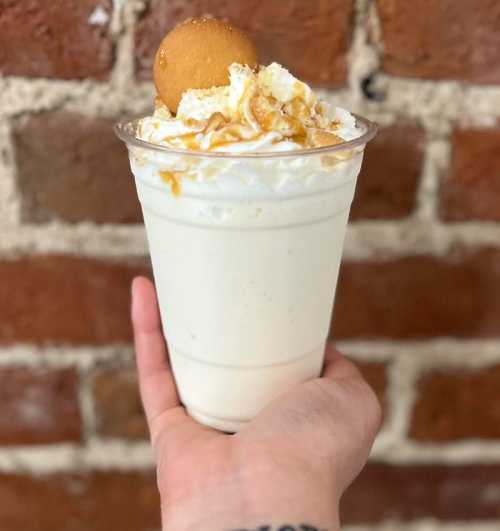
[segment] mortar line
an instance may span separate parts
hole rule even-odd
[[[85,444],[95,436],[97,423],[96,412],[94,400],[90,381],[91,375],[91,371],[90,367],[83,367],[81,366],[77,368],[79,381],[78,396],[79,409],[81,417],[82,433],[83,440]]]
[[[337,347],[352,358],[362,361],[369,361],[386,362],[403,357],[409,358],[419,370],[455,368],[463,368],[467,369],[484,368],[500,362],[500,338],[482,338],[468,339],[436,337],[423,340],[398,340],[382,339],[360,340],[344,340],[336,342]]]
[[[111,85],[125,93],[127,88],[135,84],[134,67],[134,36],[136,17],[138,6],[138,2],[123,2],[123,0],[113,0],[113,18],[110,27],[115,40],[116,52],[115,60],[110,78]]]
[[[415,217],[419,221],[439,224],[438,205],[438,201],[439,185],[440,179],[450,164],[450,153],[449,138],[431,138],[431,132],[426,130],[426,133],[421,176],[417,190]]]
[[[399,356],[394,359],[388,369],[388,377],[386,393],[388,410],[387,421],[387,429],[388,435],[386,441],[386,451],[380,442],[373,455],[378,456],[385,456],[392,453],[393,448],[407,445],[409,427],[412,419],[412,412],[418,393],[417,388],[417,384],[420,374],[420,368],[414,356]]]
[[[15,173],[15,155],[14,148],[11,137],[12,132],[9,119],[0,117],[0,225],[1,239],[3,239],[5,231],[4,226],[14,226],[18,225],[20,218],[20,199],[16,184]]]
[[[356,108],[364,98],[361,83],[368,75],[372,75],[378,68],[379,64],[379,60],[378,53],[369,41],[367,24],[370,16],[370,4],[369,0],[356,0],[354,4],[354,20],[351,46],[347,54],[348,82],[348,93],[352,108]]]
[[[376,0],[368,0],[367,15],[367,25],[370,44],[374,47],[379,58],[379,67],[380,65],[380,59],[384,54],[384,45],[383,41],[381,20],[377,9]]]
[[[355,260],[361,260],[374,257],[394,258],[421,255],[428,255],[438,257],[444,256],[452,249],[457,246],[462,246],[471,249],[478,249],[482,247],[499,247],[500,237],[500,224],[493,222],[440,223],[436,221],[420,220],[413,216],[399,221],[360,221],[353,223],[348,226],[344,252],[344,259]]]
[[[31,344],[17,344],[9,347],[0,347],[0,367],[14,365],[18,366],[44,368],[62,368],[75,367],[82,371],[86,371],[102,363],[112,363],[118,366],[129,366],[133,360],[133,347],[128,344],[116,344],[103,347],[97,346],[61,346],[41,347]]]
[[[151,447],[149,441],[131,442],[116,439],[105,440],[92,437],[85,445],[67,444],[58,444],[34,446],[24,446],[0,448],[0,473],[15,473],[48,474],[62,472],[95,471],[118,470],[122,471],[149,470],[153,468],[153,460]]]
[[[456,246],[462,246],[472,249],[478,249],[482,247],[500,247],[500,223],[475,221],[449,224],[426,220],[420,220],[413,217],[397,221],[357,221],[348,226],[343,260],[362,260],[374,257],[385,258],[420,255],[443,256]],[[74,225],[54,222],[42,225],[5,226],[0,241],[0,254],[7,258],[19,256],[30,256],[38,254],[67,254],[85,257],[106,258],[148,257],[148,249],[146,235],[143,225],[124,225],[82,223]]]
[[[112,0],[112,13],[109,28],[112,36],[116,36],[120,34],[124,30],[123,19],[123,10],[126,0]]]
[[[126,57],[128,45],[124,34],[117,37],[117,66],[113,67],[108,80],[104,81],[85,80],[81,81],[73,80],[53,80],[41,78],[0,78],[0,117],[8,117],[19,120],[23,115],[35,112],[59,110],[67,110],[93,117],[115,119],[125,114],[134,115],[142,114],[152,109],[154,92],[153,84],[149,82],[136,82],[130,72],[130,65],[125,67],[123,72],[116,73],[118,68],[130,59]]]
[[[473,439],[453,442],[433,443],[419,443],[406,439],[397,441],[387,438],[383,444],[376,445],[371,455],[371,463],[382,463],[394,466],[432,465],[455,466],[492,465],[500,466],[500,443]]]
[[[146,233],[143,225],[122,225],[82,223],[74,225],[57,222],[52,222],[44,225],[25,225],[5,231],[0,240],[0,253],[11,256],[52,253],[59,254],[67,254],[90,257],[129,257],[146,256],[148,252]]]
[[[48,445],[18,446],[0,447],[0,473],[14,473],[19,472],[37,474],[44,474],[62,472],[75,472],[85,470],[151,470],[154,465],[152,450],[149,441],[129,441],[122,439],[92,436],[82,445],[61,443]],[[500,443],[469,442],[436,445],[398,444],[379,449],[372,454],[369,462],[396,466],[440,465],[452,467],[481,466],[500,466]]]
[[[389,363],[395,359],[408,358],[421,371],[436,369],[461,369],[470,370],[484,368],[500,363],[500,339],[470,339],[430,338],[426,340],[413,340],[401,341],[385,339],[349,340],[334,341],[337,348],[351,358],[359,361]],[[80,345],[65,345],[43,346],[27,343],[18,343],[11,346],[0,346],[0,366],[18,365],[23,366],[63,368],[73,366],[86,370],[102,363],[107,364],[111,363],[126,366],[133,362],[133,345],[126,343],[111,344],[106,346]]]
[[[497,120],[500,115],[499,103],[500,99],[500,86],[472,85],[464,82],[448,80],[431,80],[396,77],[381,72],[377,77],[377,83],[380,89],[386,96],[382,104],[385,109],[399,115],[411,117],[425,124],[435,132],[447,132],[454,125],[466,125],[488,127],[497,127]]]

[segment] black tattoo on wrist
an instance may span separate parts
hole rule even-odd
[[[241,528],[230,530],[233,531],[329,531],[324,528],[319,528],[309,524],[302,524],[296,525],[284,524],[279,526],[263,525],[256,528]]]

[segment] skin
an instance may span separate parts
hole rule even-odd
[[[149,427],[157,468],[158,487],[160,491],[163,531],[201,530],[210,531],[338,530],[340,525],[338,508],[340,497],[364,466],[380,423],[381,413],[379,404],[373,392],[354,365],[331,347],[327,348],[323,373],[321,377],[298,386],[269,405],[238,434],[229,435],[201,425],[189,417],[180,403],[170,367],[153,284],[146,278],[139,277],[134,280],[132,287],[132,317],[140,391]]]

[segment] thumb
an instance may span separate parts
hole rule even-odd
[[[240,435],[257,437],[292,452],[298,459],[323,468],[328,464],[339,495],[343,492],[359,473],[365,464],[381,421],[381,409],[375,394],[354,364],[329,345],[325,354],[325,362],[322,377],[311,380],[297,386],[279,397],[265,408],[248,426]]]
[[[324,404],[324,417],[330,419],[332,427],[330,433],[332,448],[335,452],[335,463],[339,476],[344,479],[345,489],[353,481],[366,463],[376,435],[380,427],[382,416],[380,404],[373,390],[363,377],[355,365],[332,347],[328,345],[325,357],[325,362],[322,378],[315,380],[316,385],[321,387],[327,399]]]

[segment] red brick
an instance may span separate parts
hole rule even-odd
[[[424,134],[421,128],[413,125],[401,124],[381,129],[373,141],[367,145],[362,171],[359,176],[356,192],[350,215],[351,220],[368,219],[393,219],[405,217],[412,213],[415,205],[417,188],[422,168]]]
[[[400,339],[440,336],[471,337],[500,337],[500,249],[486,249],[457,251],[444,257],[418,256],[344,263],[341,272],[333,319],[333,331],[336,338],[384,337]]]
[[[383,363],[359,361],[357,359],[355,362],[357,366],[366,380],[374,390],[385,414],[387,404],[387,372],[386,374],[387,366]]]
[[[500,221],[500,152],[498,148],[500,144],[500,129],[469,129],[455,131],[452,137],[452,160],[449,174],[442,180],[440,192],[440,216],[447,221],[461,221],[473,219],[495,221]]]
[[[446,442],[465,439],[500,439],[500,404],[498,400],[498,395],[500,388],[500,365],[492,367],[468,371],[437,372],[431,372],[424,375],[418,385],[418,397],[414,406],[410,430],[410,436],[415,440],[430,442]]]
[[[62,0],[1,0],[0,5],[0,74],[67,79],[82,79],[86,78],[103,79],[107,77],[113,65],[113,47],[107,24],[103,26],[89,24],[89,17],[98,6],[111,16],[112,0],[80,0],[76,2],[69,2]]]
[[[98,372],[93,379],[92,386],[97,418],[97,432],[104,437],[119,437],[129,439],[147,439],[149,434],[142,407],[138,389],[136,371],[131,369],[110,368]]]
[[[151,531],[160,529],[160,504],[153,473],[115,472],[94,473],[85,474],[60,474],[33,477],[21,475],[0,475],[0,529],[7,531],[46,531],[108,531],[112,530],[129,531]]]
[[[455,466],[433,465],[401,465],[369,464],[354,482],[342,499],[340,505],[342,523],[351,524],[375,523],[387,519],[406,521],[424,518],[433,518],[443,520],[498,520],[500,516],[500,465],[459,465]]]
[[[22,197],[22,214],[25,221],[38,223],[58,219],[69,222],[92,221],[99,223],[135,223],[143,221],[133,179],[130,171],[126,149],[115,135],[112,128],[113,122],[104,119],[87,117],[74,113],[55,111],[32,116],[18,124],[13,135],[18,169],[18,184]]]
[[[142,261],[121,262],[109,260],[56,255],[27,257],[0,262],[0,300],[10,302],[3,307],[0,322],[0,343],[28,342],[43,343],[53,342],[99,344],[131,341],[131,328],[129,322],[130,282],[135,275],[149,273],[149,267]]]
[[[200,0],[173,2],[153,0],[151,9],[146,10],[138,25],[136,37],[136,65],[139,79],[151,79],[153,56],[164,34],[180,22],[187,18],[207,14],[230,20],[236,25],[249,32],[255,39],[259,49],[260,63],[265,64],[276,61],[289,68],[299,78],[312,83],[325,86],[335,86],[344,85],[346,80],[346,54],[350,45],[352,30],[353,0],[333,0],[326,2],[319,0],[289,0],[285,2],[276,1],[244,0],[236,2],[229,0]]]
[[[2,413],[0,417],[0,445],[27,444],[45,444],[61,442],[78,442],[81,438],[81,420],[78,402],[78,380],[74,369],[51,370],[45,369],[34,369],[22,367],[11,367],[9,368],[0,368],[0,409]]]
[[[432,79],[454,79],[482,83],[500,83],[500,65],[498,61],[498,50],[500,46],[500,5],[497,0],[483,0],[479,3],[475,0],[442,0],[438,2],[434,0],[376,0],[381,21],[384,51],[383,70],[396,76]]]

